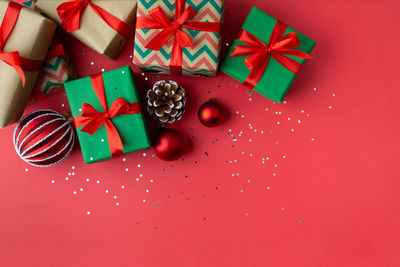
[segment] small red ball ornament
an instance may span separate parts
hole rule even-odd
[[[222,108],[218,102],[214,99],[210,99],[210,100],[202,104],[199,109],[198,114],[199,119],[202,124],[208,127],[213,127],[217,126],[222,123],[224,116],[224,112]]]
[[[50,110],[37,110],[39,111],[32,112],[23,117],[18,123],[15,129],[13,139],[16,152],[24,161],[34,166],[41,167],[49,167],[59,163],[68,157],[74,145],[74,131],[72,126],[68,120],[62,115],[57,112]]]
[[[178,131],[173,129],[165,128],[160,128],[157,132],[154,139],[153,143],[153,147],[155,152],[158,157],[165,161],[173,161],[178,159],[182,155],[184,148],[184,136]]]

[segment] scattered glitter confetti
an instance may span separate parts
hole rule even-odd
[[[94,183],[89,183],[90,180],[99,184],[101,180],[95,180],[100,177],[103,185],[97,187],[102,196],[115,207],[120,205],[123,194],[128,195],[138,203],[148,203],[143,208],[155,207],[168,210],[167,205],[173,206],[166,201],[176,200],[187,201],[199,199],[206,201],[213,199],[211,195],[222,194],[226,188],[236,187],[232,191],[244,198],[251,192],[251,188],[256,187],[263,182],[271,182],[260,178],[273,179],[285,165],[283,160],[290,156],[290,150],[280,150],[281,145],[272,147],[273,144],[284,144],[283,140],[279,138],[284,132],[289,136],[296,137],[298,133],[294,134],[295,130],[304,128],[308,124],[310,113],[305,114],[305,110],[313,114],[311,109],[306,105],[299,107],[276,105],[272,102],[261,100],[259,96],[251,91],[243,90],[248,100],[253,102],[254,108],[261,112],[266,111],[263,116],[272,121],[264,125],[255,120],[255,115],[246,108],[232,109],[233,123],[228,122],[224,128],[217,128],[215,132],[210,132],[209,136],[201,133],[204,129],[198,129],[196,123],[185,129],[189,135],[187,140],[193,143],[194,148],[202,148],[195,158],[190,155],[184,160],[183,158],[173,164],[157,165],[156,172],[147,172],[148,168],[152,168],[155,158],[155,154],[149,151],[136,153],[136,157],[121,157],[122,162],[117,160],[121,167],[117,169],[118,173],[125,171],[124,179],[117,182],[108,180],[108,177],[94,176],[88,178],[79,176],[84,172],[82,166],[76,163],[79,170],[67,172],[66,181],[71,180],[69,184],[63,186],[74,186],[73,195],[80,197],[89,192]],[[196,196],[187,191],[168,192],[168,198],[165,193],[162,197],[154,196],[160,187],[155,187],[165,185],[166,177],[171,178],[171,173],[177,184],[196,182],[192,178],[193,169],[207,166],[210,162],[221,160],[227,170],[223,179],[229,180],[229,187],[225,187],[218,179],[211,188],[217,190],[212,192],[201,192]],[[252,168],[265,168],[265,177],[254,177],[249,170],[243,170],[243,166],[250,163]],[[272,188],[261,184],[260,186],[264,194],[271,196],[272,193],[265,193]],[[205,93],[214,94],[216,87],[206,89]],[[260,152],[258,147],[264,145],[268,154]],[[224,151],[224,157],[220,158],[216,151]],[[84,180],[90,184],[84,184],[85,188],[79,187]],[[100,137],[97,141],[102,143],[106,140]],[[231,87],[238,87],[241,85],[231,83]],[[145,73],[141,73],[145,80],[153,79],[145,77]],[[150,176],[158,179],[156,184]],[[207,217],[197,217],[205,221]],[[332,109],[334,103],[331,104],[328,109]],[[245,212],[244,216],[249,216],[249,212]],[[202,193],[209,193],[208,198]],[[221,96],[211,96],[217,99]],[[181,168],[188,165],[188,169]],[[264,132],[269,134],[261,136]],[[89,160],[94,161],[93,156]],[[72,170],[77,169],[73,165]],[[85,190],[85,194],[79,193]],[[88,210],[87,215],[92,214]],[[144,192],[149,194],[143,196]],[[126,164],[129,158],[130,163]],[[95,65],[92,60],[91,65]],[[51,183],[55,183],[54,178]],[[286,210],[282,207],[282,211]]]

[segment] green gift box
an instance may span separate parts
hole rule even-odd
[[[135,84],[133,72],[129,66],[120,68],[65,83],[65,88],[67,96],[77,129],[77,134],[81,147],[85,163],[92,163],[108,159],[114,156],[111,151],[114,142],[108,139],[110,131],[106,126],[111,122],[119,137],[123,147],[123,154],[145,149],[151,146],[149,136],[142,113],[140,113],[140,102]],[[109,122],[101,121],[95,131],[91,134],[83,131],[88,125],[82,127],[77,123],[77,119],[87,115],[88,106],[91,106],[91,112],[101,118],[107,117]],[[117,115],[104,115],[105,111],[103,106],[107,106],[108,111],[115,110],[115,106],[121,102],[136,107],[136,114],[130,114],[119,111]],[[99,95],[95,89],[96,88],[105,86],[102,90],[106,104],[102,105]],[[93,77],[97,77],[100,81],[101,86],[96,85],[93,81]]]
[[[296,78],[301,66],[304,64],[308,55],[313,49],[316,44],[313,40],[285,25],[269,15],[254,6],[242,26],[241,37],[243,32],[246,32],[246,37],[251,36],[254,40],[253,35],[257,40],[258,44],[254,44],[254,49],[253,54],[246,52],[241,54],[235,53],[238,47],[245,51],[249,50],[249,46],[249,42],[242,42],[243,38],[239,37],[233,41],[232,45],[223,62],[221,68],[223,72],[242,83],[246,84],[256,92],[273,101],[280,103],[283,99]],[[261,65],[266,64],[255,80],[253,71],[259,71],[257,66],[251,70],[250,66],[254,66],[251,62],[256,62],[261,59]],[[262,50],[270,52],[269,61],[264,60],[266,55]],[[277,33],[280,33],[278,38],[270,37]],[[249,61],[250,64],[246,64],[245,60]],[[289,36],[291,39],[288,43]]]

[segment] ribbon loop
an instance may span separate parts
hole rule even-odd
[[[68,1],[61,4],[57,7],[57,11],[60,18],[62,22],[61,25],[67,32],[72,32],[80,29],[80,24],[81,18],[86,10],[89,5],[93,11],[108,25],[117,32],[125,39],[129,39],[131,32],[130,27],[124,22],[117,17],[107,11],[99,6],[92,3],[91,4],[91,0],[71,0],[73,1]]]
[[[81,115],[74,117],[74,123],[77,128],[82,127],[81,131],[93,135],[104,123],[107,134],[111,155],[115,157],[123,153],[123,144],[120,136],[116,128],[111,119],[121,115],[128,115],[141,113],[139,102],[128,103],[125,99],[121,98],[116,99],[108,109],[106,99],[103,78],[101,74],[91,75],[91,80],[93,88],[104,110],[103,112],[97,111],[93,106],[88,103],[83,103]]]
[[[242,29],[237,39],[247,45],[236,45],[230,57],[247,56],[244,62],[248,69],[252,71],[244,83],[248,87],[253,88],[257,85],[267,67],[270,57],[274,58],[278,62],[290,71],[297,75],[302,67],[302,64],[291,58],[286,56],[289,55],[297,57],[301,59],[310,59],[311,57],[306,53],[292,48],[299,47],[300,43],[297,33],[294,32],[284,35],[287,27],[284,23],[277,21],[269,40],[268,44],[266,44],[258,38],[250,33]]]
[[[137,17],[137,29],[162,29],[162,31],[155,36],[146,46],[147,49],[158,51],[174,36],[174,40],[170,62],[170,70],[171,74],[182,75],[182,47],[193,47],[194,45],[191,39],[182,29],[183,28],[194,30],[210,32],[220,33],[220,23],[200,22],[191,22],[190,20],[196,17],[197,11],[190,6],[184,11],[184,8],[186,0],[176,0],[175,5],[175,16],[177,20],[173,21],[168,18],[160,7],[153,9],[148,12],[150,17]]]
[[[11,52],[5,53],[0,51],[0,61],[2,61],[14,68],[16,70],[20,77],[22,82],[22,85],[25,86],[26,78],[21,66],[21,59],[18,52],[14,51],[15,52]]]

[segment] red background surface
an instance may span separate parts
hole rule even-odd
[[[399,186],[399,96],[398,63],[400,59],[398,51],[400,2],[394,1],[301,1],[227,0],[223,45],[231,42],[251,7],[255,5],[317,41],[312,61],[308,62],[283,104],[274,104],[256,94],[250,95],[247,89],[223,74],[211,79],[202,78],[170,77],[183,85],[189,94],[186,113],[181,121],[173,125],[191,139],[183,159],[172,163],[163,162],[153,156],[152,149],[94,165],[84,165],[78,146],[66,161],[56,167],[43,169],[28,166],[17,157],[12,145],[12,126],[0,131],[1,154],[0,205],[0,266],[398,266],[400,245]],[[131,63],[132,40],[117,61],[111,61],[95,53],[69,36],[67,42],[80,77]],[[223,125],[214,129],[204,128],[197,119],[196,114],[199,105],[211,97],[218,97],[230,115]],[[59,111],[68,109],[66,97],[61,93],[49,99],[38,103],[28,109],[52,108]],[[146,91],[158,77],[141,73],[135,69],[142,94]]]

